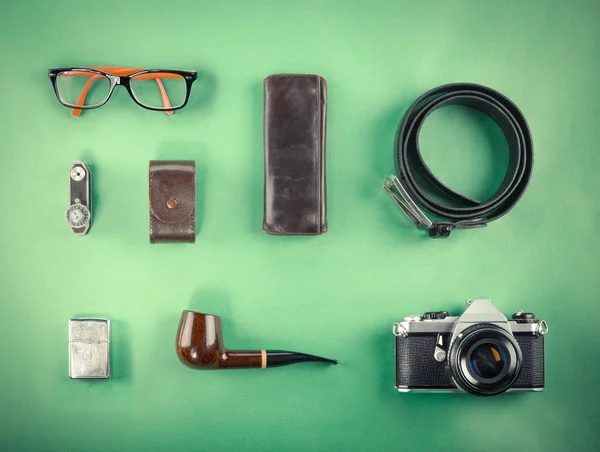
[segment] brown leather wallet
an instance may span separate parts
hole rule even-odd
[[[265,170],[264,214],[263,229],[267,233],[277,235],[318,235],[327,231],[326,212],[325,144],[326,128],[326,80],[316,75],[277,74],[266,78],[264,82],[264,136]]]
[[[150,243],[177,242],[195,242],[195,161],[185,161],[150,161],[149,170],[149,196],[150,218]]]

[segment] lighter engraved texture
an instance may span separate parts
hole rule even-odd
[[[70,320],[70,374],[71,378],[107,378],[109,374],[109,330],[108,321],[104,320],[94,320],[87,319],[83,320]]]
[[[81,321],[73,320],[70,323],[70,340],[73,342],[88,342],[95,343],[108,341],[108,322],[101,320],[85,320]]]
[[[89,343],[71,343],[71,375],[73,378],[80,377],[106,377],[108,373],[108,343],[99,343],[95,344]]]

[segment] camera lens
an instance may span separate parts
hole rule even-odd
[[[506,353],[503,346],[497,343],[486,342],[478,345],[473,348],[468,358],[469,367],[472,373],[477,377],[488,380],[497,377],[503,370],[507,361]]]
[[[461,389],[475,395],[485,396],[499,394],[507,390],[514,384],[520,373],[522,357],[520,349],[514,337],[507,331],[496,325],[490,324],[477,324],[462,331],[451,345],[449,352],[449,365],[455,384]]]

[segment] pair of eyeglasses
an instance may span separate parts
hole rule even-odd
[[[50,69],[48,73],[57,97],[60,103],[69,108],[73,108],[72,115],[79,116],[83,110],[97,108],[105,104],[109,99],[116,85],[121,85],[125,87],[134,101],[142,107],[150,110],[161,111],[171,114],[176,110],[183,108],[188,102],[192,84],[197,78],[197,71],[188,71],[157,69],[144,69],[98,66],[100,67],[66,68]]]

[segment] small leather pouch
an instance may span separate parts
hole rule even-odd
[[[173,242],[195,242],[195,161],[150,161],[149,170],[149,196],[150,218],[150,243]]]
[[[276,74],[266,78],[264,84],[265,105],[264,110],[265,189],[263,230],[269,234],[280,235],[318,235],[327,231],[326,212],[325,144],[326,128],[326,80],[316,75]]]

